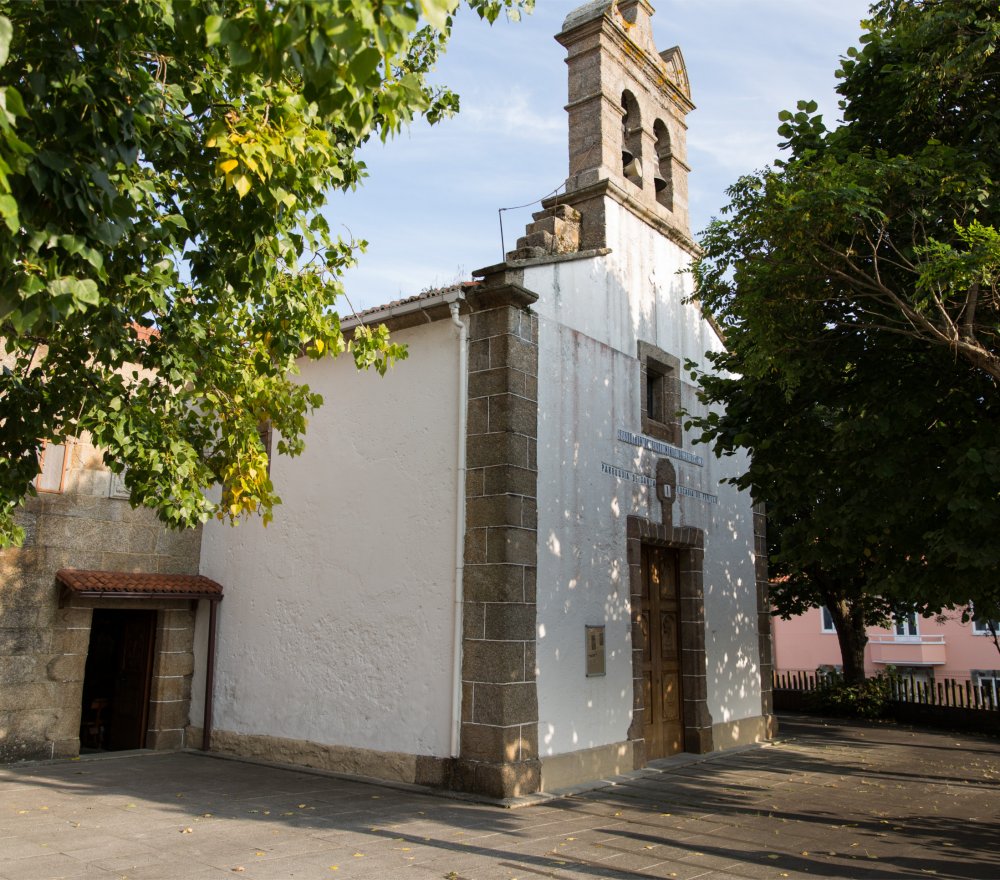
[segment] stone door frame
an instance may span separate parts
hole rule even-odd
[[[95,609],[124,610],[148,610],[157,612],[153,651],[154,655],[145,748],[150,749],[176,749],[187,747],[186,732],[190,717],[191,684],[194,665],[194,636],[196,600],[158,598],[130,599],[70,597],[64,598],[59,613],[64,625],[55,630],[53,647],[55,656],[65,658],[63,668],[68,677],[65,682],[73,687],[66,695],[67,704],[61,710],[75,717],[75,730],[79,730],[82,712],[83,683],[90,638],[92,617]]]
[[[627,737],[633,743],[636,768],[644,766],[647,761],[642,719],[645,708],[642,668],[642,659],[647,647],[639,613],[642,591],[642,546],[646,545],[662,547],[676,551],[679,559],[680,632],[684,733],[684,751],[701,754],[713,751],[714,747],[711,715],[707,703],[707,667],[705,643],[704,575],[704,531],[690,526],[676,528],[636,516],[628,516],[626,534],[632,616],[633,717]]]

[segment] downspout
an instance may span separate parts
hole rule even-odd
[[[203,725],[202,750],[209,751],[211,746],[213,698],[215,671],[215,664],[218,600],[212,599],[209,603],[210,610],[207,655]]]
[[[468,328],[460,317],[460,299],[449,303],[452,321],[459,331],[458,384],[457,482],[456,489],[456,551],[453,652],[453,672],[451,756],[458,757],[460,753],[462,695],[462,653],[464,594],[464,553],[466,522],[466,451],[468,372],[467,354],[468,342]]]

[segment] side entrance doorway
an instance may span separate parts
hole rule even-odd
[[[111,751],[144,748],[148,726],[157,616],[156,610],[94,609],[83,685],[80,739],[82,749]]]
[[[641,565],[642,587],[640,606],[640,621],[646,636],[641,666],[644,691],[644,710],[643,727],[647,759],[666,757],[684,750],[685,735],[680,636],[679,553],[675,550],[643,544]]]

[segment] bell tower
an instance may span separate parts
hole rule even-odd
[[[609,198],[686,248],[693,249],[689,222],[686,147],[686,115],[694,109],[685,65],[679,47],[657,53],[650,24],[654,8],[645,0],[592,0],[569,14],[556,38],[568,51],[569,174],[565,194],[545,202],[570,206],[581,213],[580,249],[608,246],[605,209]]]

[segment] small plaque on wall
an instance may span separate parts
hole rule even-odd
[[[109,497],[119,499],[130,499],[130,493],[124,482],[124,473],[120,474],[110,473]]]
[[[605,626],[588,626],[584,627],[586,632],[586,677],[604,676],[606,672],[605,653]]]

